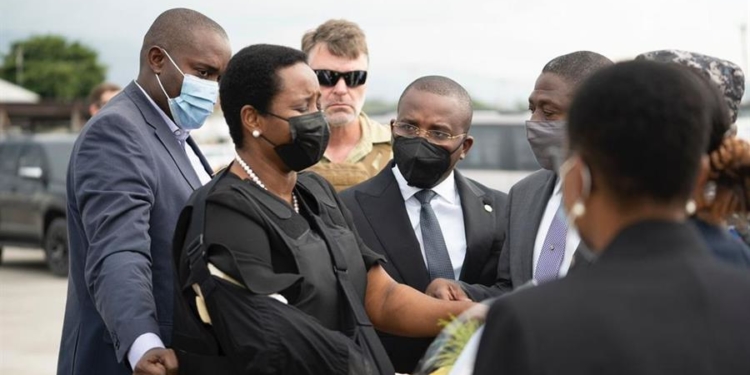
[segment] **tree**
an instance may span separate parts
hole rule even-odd
[[[64,37],[55,35],[45,35],[43,36],[33,36],[25,40],[17,41],[12,44],[10,51],[4,58],[0,73],[0,77],[37,93],[44,98],[51,98],[63,100],[71,100],[86,97],[91,89],[105,79],[106,67],[97,61],[98,56],[96,51],[77,42],[68,43]]]

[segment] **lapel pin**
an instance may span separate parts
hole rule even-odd
[[[489,204],[485,204],[484,207],[484,209],[488,212],[492,212],[493,210],[493,209]]]

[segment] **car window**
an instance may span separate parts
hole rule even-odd
[[[67,173],[67,168],[74,144],[71,142],[62,142],[58,143],[51,143],[46,145],[47,158],[49,162],[49,172],[53,178],[63,181]]]
[[[19,160],[18,168],[27,167],[43,167],[43,160],[41,147],[37,145],[28,145],[23,148],[22,154]]]
[[[0,174],[8,175],[16,175],[17,171],[17,165],[19,153],[21,148],[20,144],[9,143],[0,144]]]
[[[534,171],[540,168],[531,150],[526,137],[526,130],[523,124],[517,125],[476,125],[471,127],[470,133],[474,138],[474,144],[465,159],[457,166],[462,169],[478,169],[524,171]]]

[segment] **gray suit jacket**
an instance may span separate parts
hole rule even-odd
[[[505,214],[506,234],[498,263],[497,279],[494,285],[489,286],[461,282],[464,290],[472,300],[479,301],[506,293],[531,280],[532,275],[534,244],[547,203],[552,195],[556,180],[556,174],[548,170],[539,170],[515,184],[510,190]],[[574,262],[577,267],[588,264],[591,260],[588,256],[588,251],[582,241],[576,251]]]
[[[125,358],[134,340],[143,333],[150,332],[158,334],[167,346],[171,341],[173,286],[172,238],[179,213],[191,193],[202,185],[185,152],[157,110],[136,84],[131,83],[85,126],[77,140],[70,161],[67,179],[68,212],[67,216],[70,247],[70,267],[68,293],[57,374],[132,374]],[[210,168],[193,141],[188,140],[210,174]]]

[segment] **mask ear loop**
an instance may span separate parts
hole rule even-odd
[[[168,58],[173,65],[183,76],[184,78],[185,74],[182,71],[177,65],[166,50],[164,48],[156,46],[158,47]],[[159,74],[154,73],[157,79],[157,81],[160,87],[165,95],[168,99],[171,99],[167,93],[160,80]]]
[[[581,176],[583,188],[581,195],[572,208],[571,211],[575,219],[585,214],[586,209],[583,200],[589,197],[591,189],[591,174],[589,169],[587,165],[584,163],[581,167]]]
[[[578,218],[585,214],[586,210],[583,200],[589,197],[592,185],[592,180],[589,167],[582,160],[581,173],[582,184],[583,186],[581,195],[574,204],[568,217],[568,226],[571,227],[571,224]],[[583,259],[593,264],[597,259],[599,257],[586,246],[580,246],[576,249],[576,253]],[[565,168],[566,174],[573,167],[569,166],[566,166],[565,163],[560,167],[561,173]],[[575,262],[576,257],[574,256],[573,261]]]

